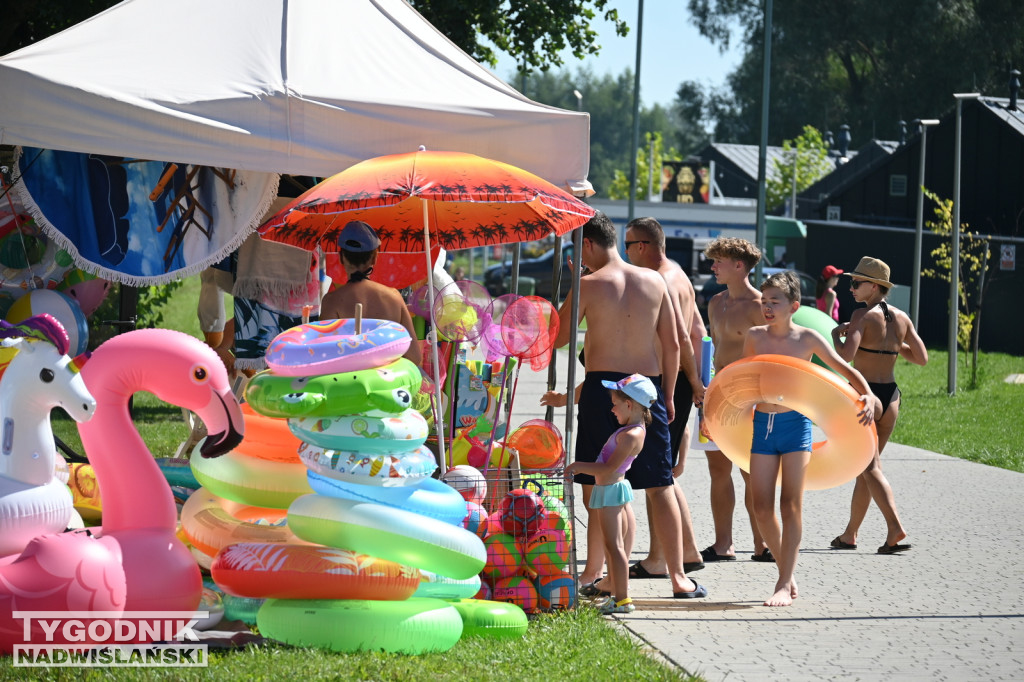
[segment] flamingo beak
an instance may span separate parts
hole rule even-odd
[[[206,458],[213,458],[224,454],[232,450],[240,444],[244,435],[244,422],[240,406],[237,399],[229,388],[223,392],[214,392],[211,400],[203,410],[196,412],[207,426],[209,432],[200,449],[200,454]]]

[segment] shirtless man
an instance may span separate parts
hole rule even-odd
[[[761,292],[754,288],[748,278],[750,272],[762,257],[756,246],[744,239],[719,237],[705,249],[705,255],[713,260],[712,270],[718,283],[727,285],[727,289],[714,296],[708,304],[709,331],[714,343],[714,363],[716,371],[741,358],[748,331],[751,327],[765,324],[761,304]],[[733,561],[737,558],[733,544],[732,529],[735,495],[732,477],[732,463],[720,450],[708,450],[706,455],[711,479],[710,499],[715,530],[715,542],[700,553],[704,562]],[[745,486],[744,497],[753,535],[755,553],[751,558],[756,561],[774,561],[761,535],[754,516],[749,484],[749,474],[741,471]]]
[[[408,308],[398,291],[390,287],[371,281],[369,277],[377,260],[380,241],[372,227],[361,221],[350,221],[342,230],[339,236],[340,258],[349,280],[322,298],[320,316],[321,320],[348,318],[355,318],[356,304],[363,304],[364,317],[394,321],[404,325],[413,341],[404,356],[419,367],[422,360],[422,353]]]
[[[659,272],[665,280],[673,306],[677,331],[680,341],[680,369],[675,386],[674,398],[675,418],[670,425],[671,450],[674,460],[673,474],[676,479],[682,474],[688,446],[686,434],[691,406],[703,403],[704,389],[695,359],[693,334],[697,325],[702,338],[705,329],[696,308],[693,286],[682,268],[666,256],[664,231],[656,219],[649,216],[633,219],[627,226],[625,234],[625,250],[627,257],[632,264]],[[681,518],[684,568],[687,572],[702,569],[704,565],[697,549],[690,511],[681,485],[672,485]],[[630,567],[630,578],[664,577],[665,563],[662,539],[652,533],[649,555]],[[651,505],[647,505],[649,527],[654,528]]]
[[[664,547],[674,598],[697,598],[707,596],[707,590],[686,577],[683,564],[680,517],[674,494],[668,427],[674,415],[673,398],[680,353],[671,300],[664,279],[653,271],[626,264],[618,254],[615,227],[606,215],[599,213],[583,226],[581,260],[593,272],[580,280],[579,317],[586,320],[588,329],[584,342],[586,374],[580,394],[575,460],[594,463],[609,436],[617,429],[609,391],[601,385],[602,380],[617,381],[635,372],[649,377],[660,387],[658,400],[651,407],[653,422],[647,429],[644,446],[626,475],[634,489],[646,489],[648,502],[654,506],[655,534],[670,540]],[[595,585],[605,560],[599,516],[588,509],[594,478],[578,473],[574,480],[583,486],[583,499],[588,511],[588,559],[581,577],[581,596],[595,596],[606,591]],[[571,318],[571,295],[559,310],[560,330],[554,347],[565,346],[576,326]],[[627,533],[627,544],[631,545],[631,533]]]

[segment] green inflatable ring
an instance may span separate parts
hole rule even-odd
[[[477,635],[481,636],[514,638],[524,636],[528,627],[528,618],[524,611],[516,604],[486,600],[470,599],[450,600],[463,619],[463,636]]]
[[[267,371],[257,374],[248,384],[245,390],[245,397],[255,411],[265,416],[281,418],[306,417],[330,417],[363,413],[371,409],[396,414],[410,408],[422,382],[422,376],[418,367],[407,359],[401,358],[385,366],[361,371],[305,377],[291,377],[279,376]]]
[[[257,613],[257,625],[262,635],[294,646],[322,648],[340,652],[373,651],[410,654],[447,651],[458,642],[463,632],[463,619],[456,607],[442,600],[421,598],[411,598],[403,601],[342,600],[296,600],[268,599]]]

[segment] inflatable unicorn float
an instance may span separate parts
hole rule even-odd
[[[6,544],[0,555],[0,652],[8,652],[23,639],[23,622],[12,615],[20,611],[80,612],[193,611],[199,603],[203,591],[199,569],[186,547],[175,537],[176,509],[172,494],[153,457],[130,420],[129,397],[142,389],[169,403],[194,411],[204,422],[210,434],[199,450],[202,457],[216,457],[234,448],[242,439],[242,416],[222,362],[208,346],[184,333],[155,329],[138,330],[122,334],[101,345],[87,361],[66,357],[67,336],[59,337],[60,324],[53,319],[39,323],[26,321],[21,336],[0,323],[0,335],[23,339],[0,344],[0,353],[10,346],[19,347],[0,380],[0,447],[11,446],[0,480],[0,502],[11,502],[11,495],[38,495],[39,504],[0,506],[0,524],[4,536],[23,516],[34,517],[35,536]],[[35,439],[30,441],[18,420],[7,430],[8,419],[18,408],[7,401],[9,392],[26,402],[31,394],[60,392],[51,384],[70,385],[51,407],[60,406],[79,422],[83,445],[95,471],[104,500],[103,527],[62,533],[71,511],[70,491],[53,483],[56,455],[46,409],[45,427],[25,416],[25,424],[35,424]],[[67,505],[67,514],[58,522],[63,511],[49,511],[42,501],[49,499],[55,509]],[[20,376],[15,390],[6,382]]]

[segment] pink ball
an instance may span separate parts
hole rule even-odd
[[[480,503],[486,495],[487,489],[486,479],[478,469],[468,465],[456,465],[442,475],[441,480],[460,493],[467,501]]]
[[[509,492],[502,501],[500,509],[502,513],[502,527],[506,532],[522,538],[537,531],[544,517],[545,508],[539,496],[532,491],[521,489],[516,489]]]
[[[540,576],[548,576],[561,573],[568,564],[569,556],[569,546],[566,540],[564,532],[553,530],[543,530],[532,535],[527,539],[525,554],[526,564]]]
[[[495,583],[493,591],[493,601],[509,602],[519,605],[527,613],[536,613],[540,606],[538,595],[535,586],[531,580],[523,576],[503,577]]]
[[[564,610],[572,607],[575,601],[576,590],[574,581],[570,575],[563,573],[555,575],[541,576],[536,579],[536,587],[540,608],[547,610]]]
[[[488,537],[484,542],[487,552],[487,561],[483,572],[488,577],[494,579],[507,577],[516,574],[521,566],[523,557],[515,539],[511,536],[506,534],[496,534]]]
[[[482,539],[486,536],[488,524],[488,515],[483,506],[476,502],[471,501],[467,501],[467,514],[462,522],[462,526]]]
[[[492,513],[487,517],[485,533],[485,537],[505,532],[502,526],[502,512],[499,510]]]

